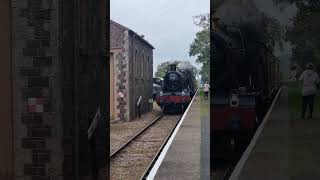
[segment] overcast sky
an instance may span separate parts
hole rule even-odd
[[[192,17],[196,15],[210,12],[210,4],[209,0],[161,0],[157,1],[151,0],[110,0],[110,11],[111,19],[131,29],[140,35],[143,34],[146,40],[155,47],[153,59],[154,71],[158,65],[162,62],[170,60],[190,60],[192,64],[197,66],[198,68],[202,66],[196,64],[193,58],[189,57],[188,53],[190,45],[195,37],[195,33],[200,29],[194,25]]]

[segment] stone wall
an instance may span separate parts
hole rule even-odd
[[[14,175],[16,180],[68,180],[79,179],[92,175],[93,167],[100,168],[107,158],[106,132],[105,123],[100,122],[89,141],[87,131],[99,107],[101,110],[101,119],[107,119],[105,109],[107,98],[106,91],[107,73],[106,50],[103,44],[105,44],[105,9],[100,7],[101,3],[106,5],[106,1],[95,2],[91,1],[31,0],[20,1],[11,0],[12,28],[12,68],[13,120]],[[90,40],[81,43],[78,38],[79,33]],[[82,19],[94,19],[94,23],[90,23]],[[89,29],[88,34],[81,34],[79,27],[84,33]],[[88,9],[96,9],[96,11],[88,11]],[[86,2],[91,6],[85,6]],[[77,26],[81,22],[82,26]]]
[[[114,82],[115,82],[115,86],[112,88],[115,88],[115,92],[116,120],[120,120],[124,121],[129,120],[128,117],[128,92],[127,90],[128,86],[126,86],[127,82],[127,75],[128,77],[127,68],[128,68],[126,59],[125,52],[120,52],[115,54],[115,64],[114,77],[116,78]]]
[[[130,77],[130,82],[129,86],[130,92],[130,119],[134,118],[138,116],[136,109],[136,104],[140,96],[142,96],[142,100],[141,111],[142,113],[146,113],[152,110],[152,104],[148,100],[152,98],[153,80],[152,82],[153,72],[153,49],[149,46],[138,36],[131,35],[130,42]]]
[[[124,38],[125,34],[124,33],[125,29],[117,24],[116,24],[113,22],[111,22],[110,25],[110,46],[111,50],[113,48],[123,48],[124,44]]]
[[[152,104],[148,102],[152,95],[152,90],[153,50],[141,37],[124,27],[111,21],[110,26],[110,37],[111,45],[110,43],[111,51],[114,56],[114,72],[115,82],[113,87],[114,91],[116,115],[116,120],[126,121],[137,117],[137,111],[136,104],[140,96],[142,96],[142,102],[141,111],[143,114],[152,110]],[[137,56],[134,55],[137,51]]]
[[[61,166],[63,160],[60,145],[60,131],[59,112],[57,104],[59,97],[59,91],[56,89],[58,82],[56,74],[58,65],[59,55],[58,49],[59,41],[59,1],[55,0],[27,0],[25,1],[12,1],[12,42],[13,80],[14,102],[14,129],[15,135],[14,139],[15,155],[15,173],[16,179],[31,179],[36,180],[62,179],[62,171]]]
[[[128,54],[127,50],[128,48],[128,30],[123,27],[119,25],[114,23],[110,23],[110,47],[113,54],[114,60],[114,84],[109,88],[114,88],[115,110],[115,120],[125,121],[129,120],[129,112],[128,108],[129,106],[128,95],[129,97],[128,88]]]

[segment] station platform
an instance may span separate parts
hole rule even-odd
[[[300,92],[296,91],[298,95],[292,96],[292,88],[288,86],[283,86],[269,114],[259,128],[253,139],[241,158],[230,177],[230,180],[290,180],[297,180],[304,179],[313,180],[320,179],[320,157],[318,154],[320,151],[320,109],[315,108],[314,118],[310,120],[298,118],[300,115],[301,103],[296,103],[302,98]]]
[[[201,97],[198,92],[194,98],[191,104],[184,117],[180,127],[175,135],[173,140],[162,161],[160,166],[156,172],[154,179],[157,180],[172,180],[181,179],[186,180],[205,179],[209,179],[209,171],[210,163],[209,159],[210,153],[210,143],[209,139],[210,129],[209,122],[210,124],[209,109],[209,100],[205,101]]]

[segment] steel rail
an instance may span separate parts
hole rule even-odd
[[[179,119],[174,126],[170,131],[166,138],[159,149],[156,154],[151,161],[148,166],[145,170],[141,177],[138,179],[142,180],[146,179],[150,171],[158,158],[162,151],[165,146],[172,135],[174,131],[179,123],[183,115],[182,114],[179,118]]]
[[[234,168],[228,167],[225,172],[221,180],[228,180],[232,172],[232,169]]]
[[[139,136],[146,130],[156,122],[162,118],[163,116],[164,118],[164,114],[162,114],[157,117],[150,123],[146,126],[140,131],[131,138],[123,145],[116,150],[111,153],[110,155],[110,159],[113,158],[121,151],[126,147],[135,139]]]

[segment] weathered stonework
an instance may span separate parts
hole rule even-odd
[[[1,105],[3,110],[9,113],[0,113],[5,120],[1,130],[11,128],[3,134],[7,135],[1,143],[7,147],[1,161],[5,155],[9,157],[4,161],[11,161],[6,164],[2,162],[1,166],[6,165],[10,168],[0,168],[0,179],[31,180],[71,180],[94,179],[94,175],[105,166],[109,151],[107,144],[107,129],[105,121],[99,120],[94,129],[92,136],[88,139],[88,130],[98,109],[100,109],[101,119],[105,120],[108,113],[107,108],[107,75],[106,50],[107,44],[105,34],[106,10],[107,0],[98,1],[74,0],[69,1],[55,0],[11,0],[1,4],[6,11],[2,19],[6,19],[2,26],[8,27],[7,32],[1,39],[7,38],[3,46],[7,54],[2,55],[2,71],[5,69],[3,86],[8,86],[2,94],[7,97]],[[106,175],[100,173],[101,179],[106,179]],[[119,105],[125,105],[122,101]],[[10,107],[6,109],[3,105]],[[125,62],[121,65],[125,67]]]
[[[54,88],[58,82],[53,72],[57,72],[59,56],[58,50],[59,38],[59,1],[45,0],[27,0],[25,1],[12,1],[11,5],[12,15],[12,42],[13,50],[12,54],[13,68],[13,90],[16,95],[13,100],[15,108],[14,117],[14,129],[15,135],[14,139],[15,155],[15,179],[62,179],[62,171],[61,166],[63,158],[60,143],[61,138],[58,132],[60,120],[57,110],[56,102],[59,97],[58,90]]]
[[[113,21],[110,21],[110,52],[112,53],[114,61],[114,84],[110,88],[114,88],[115,106],[115,120],[127,121],[134,118],[138,115],[136,104],[140,96],[142,97],[141,106],[141,112],[144,113],[149,112],[152,108],[152,104],[148,102],[152,95],[152,90],[153,48],[150,44],[141,37],[129,29]]]

